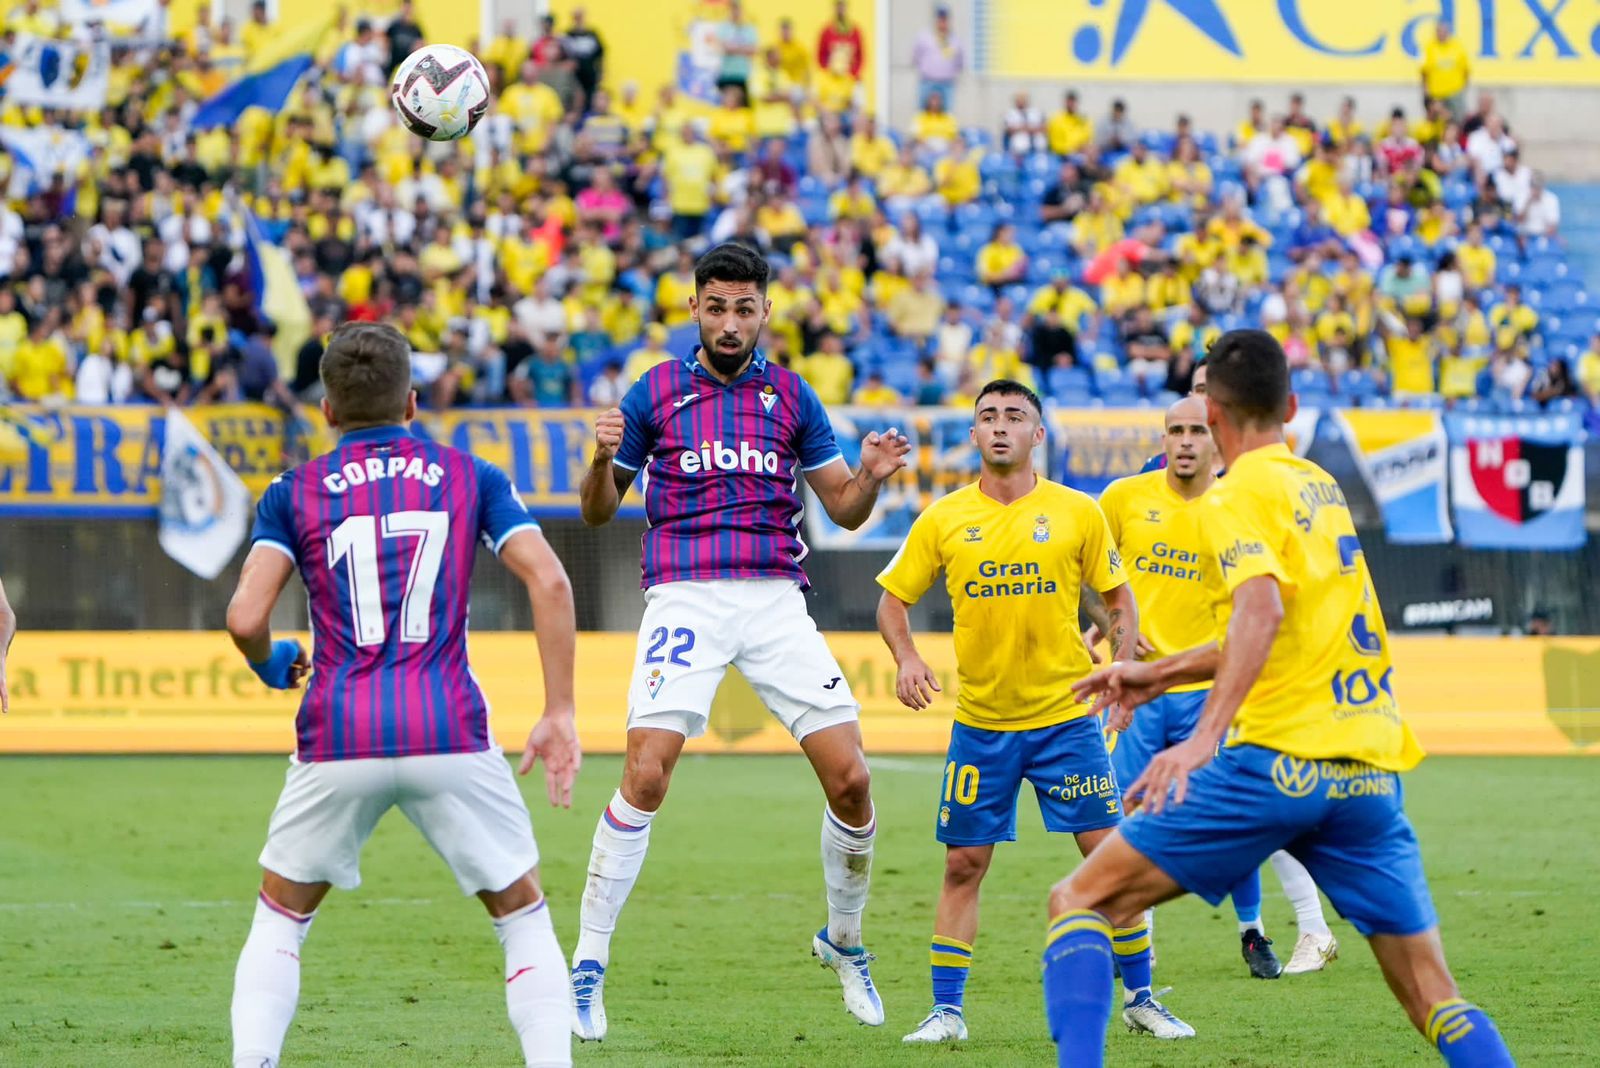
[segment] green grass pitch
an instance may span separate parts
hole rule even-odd
[[[607,996],[612,1039],[575,1050],[577,1065],[1040,1065],[1054,1062],[1042,1019],[1038,960],[1047,887],[1076,861],[1070,841],[1043,834],[1031,799],[1023,801],[1021,842],[1001,848],[989,878],[968,1000],[972,1039],[955,1049],[904,1049],[899,1042],[928,1006],[927,945],[942,853],[930,835],[941,764],[930,758],[880,760],[875,772],[879,841],[866,930],[889,1024],[866,1030],[846,1016],[834,978],[809,958],[809,938],[824,919],[817,844],[822,797],[800,758],[686,758],[654,832],[650,856],[617,935]],[[231,971],[251,913],[257,853],[284,768],[276,758],[7,758],[0,761],[6,808],[0,839],[0,1064],[25,1067],[226,1064]],[[1600,1063],[1592,1010],[1600,979],[1600,907],[1593,822],[1600,813],[1600,774],[1588,759],[1434,758],[1407,779],[1407,802],[1422,839],[1450,960],[1466,994],[1494,1014],[1522,1065]],[[285,1048],[285,1065],[514,1065],[519,1057],[502,1005],[500,951],[480,905],[458,895],[448,872],[398,813],[391,813],[366,849],[362,889],[330,895],[305,946],[302,1003]],[[1108,1061],[1124,1065],[1433,1065],[1437,1057],[1405,1023],[1360,939],[1341,921],[1342,958],[1325,973],[1267,983],[1246,977],[1231,913],[1185,898],[1157,914],[1158,985],[1174,986],[1166,1002],[1200,1031],[1197,1040],[1167,1045],[1112,1027]],[[618,779],[615,757],[587,762],[572,812],[551,812],[537,780],[526,782],[559,934],[570,952],[593,822]],[[1268,868],[1265,917],[1285,957],[1294,939],[1290,912]]]

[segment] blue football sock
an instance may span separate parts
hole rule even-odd
[[[1490,1017],[1475,1005],[1458,998],[1439,1003],[1431,1009],[1425,1025],[1426,1037],[1435,1045],[1450,1068],[1515,1068],[1515,1063],[1504,1041]]]
[[[1253,871],[1233,889],[1230,895],[1241,932],[1252,927],[1265,934],[1260,922],[1262,894],[1259,869]]]
[[[1125,1000],[1132,1001],[1140,991],[1148,991],[1152,984],[1151,948],[1152,942],[1149,924],[1142,918],[1134,927],[1114,929],[1112,945],[1116,968],[1123,982]]]
[[[970,968],[973,946],[955,939],[934,935],[930,949],[932,980],[933,1005],[962,1009],[964,1001],[964,990]]]
[[[1050,925],[1043,957],[1045,1007],[1050,1034],[1057,1045],[1059,1068],[1103,1068],[1107,1029],[1113,1008],[1112,928],[1098,912],[1077,909],[1058,916]]]

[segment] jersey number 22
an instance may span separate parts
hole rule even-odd
[[[423,644],[430,638],[432,600],[448,534],[449,518],[446,512],[402,511],[375,516],[350,516],[340,523],[327,539],[328,565],[330,571],[345,560],[349,584],[349,596],[357,646],[383,645],[387,636],[378,555],[380,550],[379,529],[384,540],[410,538],[415,540],[400,612],[402,643]]]

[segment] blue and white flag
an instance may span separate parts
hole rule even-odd
[[[191,120],[191,127],[196,130],[233,125],[248,108],[257,106],[275,114],[283,109],[298,82],[314,64],[314,51],[333,20],[329,17],[309,20],[298,28],[276,36],[247,62],[245,75],[202,103]]]
[[[1447,417],[1451,454],[1452,500],[1460,543],[1465,547],[1546,550],[1572,550],[1586,543],[1583,428],[1580,416],[1573,415],[1489,416],[1454,414]]]
[[[159,517],[159,543],[169,556],[203,579],[212,580],[229,564],[248,532],[253,511],[251,493],[236,473],[178,409],[172,407],[166,415],[161,466],[161,499]]]
[[[72,187],[91,150],[90,142],[81,132],[60,127],[7,127],[0,127],[0,142],[12,158],[12,172],[7,195],[14,199],[23,199],[46,190],[54,175],[62,175],[67,187]]]
[[[1439,412],[1428,410],[1340,409],[1334,413],[1357,467],[1380,509],[1388,541],[1404,544],[1447,543],[1453,538],[1446,496],[1448,444]]]
[[[11,72],[4,82],[4,98],[9,103],[62,110],[97,111],[105,107],[109,87],[110,67],[110,45],[105,40],[87,41],[21,37],[10,57]]]

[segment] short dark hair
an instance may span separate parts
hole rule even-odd
[[[320,376],[336,420],[345,425],[398,423],[404,420],[407,400],[411,390],[411,346],[402,333],[392,326],[380,323],[346,322],[332,332],[320,362]]]
[[[739,283],[744,282],[754,283],[761,292],[765,294],[770,274],[770,268],[765,258],[748,247],[737,243],[727,242],[710,249],[697,260],[695,267],[695,288],[698,293],[708,282],[715,281]]]
[[[1031,389],[1020,382],[1009,379],[996,379],[988,382],[980,390],[974,402],[975,409],[987,395],[1020,396],[1026,399],[1034,408],[1037,414],[1042,418],[1042,403],[1038,395]]]
[[[1280,424],[1287,415],[1290,390],[1287,360],[1280,343],[1269,332],[1253,329],[1241,329],[1223,333],[1208,350],[1205,362],[1208,369],[1207,394],[1228,411],[1236,422],[1262,427]]]

